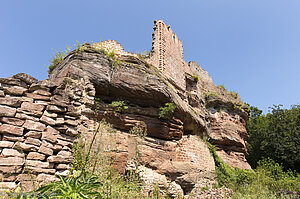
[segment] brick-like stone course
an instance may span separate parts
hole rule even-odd
[[[79,79],[70,79],[57,86],[47,80],[38,82],[36,79],[28,75],[21,73],[9,78],[0,78],[0,178],[1,177],[0,189],[14,189],[19,186],[24,191],[29,191],[33,189],[32,180],[36,182],[38,186],[57,179],[55,173],[65,173],[65,171],[70,169],[70,163],[72,163],[72,150],[73,142],[77,139],[77,135],[86,129],[81,126],[81,121],[80,117],[82,109],[89,108],[93,103],[89,102],[89,106],[86,105],[86,99],[93,99],[95,92],[87,92],[94,89],[93,85],[87,80],[83,78]],[[14,178],[2,178],[1,176],[5,176],[8,174],[13,174]],[[62,85],[69,83],[74,86],[69,85],[69,90]],[[27,178],[22,172],[27,173]]]

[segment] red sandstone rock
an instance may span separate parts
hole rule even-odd
[[[16,109],[14,108],[13,108],[6,106],[0,105],[0,118],[1,116],[14,117],[16,113]]]
[[[0,133],[7,133],[19,136],[22,136],[23,134],[23,132],[24,128],[16,126],[15,126],[8,124],[4,124],[0,126]]]
[[[8,87],[4,89],[4,90],[6,94],[20,96],[24,94],[27,90],[27,89],[22,87],[16,86],[11,86],[13,87]]]
[[[45,124],[39,123],[41,122],[37,122],[30,120],[26,120],[24,125],[23,126],[24,128],[29,130],[36,131],[42,131],[46,129],[46,128]]]

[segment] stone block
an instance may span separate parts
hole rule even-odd
[[[30,120],[26,120],[24,125],[22,126],[26,129],[36,131],[44,131],[46,128],[45,124],[39,123],[41,122],[37,122]]]
[[[71,169],[72,167],[68,164],[57,164],[56,167],[56,169],[61,170]]]
[[[37,94],[33,93],[26,93],[25,96],[36,100],[50,101],[50,97]]]
[[[76,126],[80,123],[76,120],[67,119],[69,120],[65,120],[65,124],[67,124],[72,126]]]
[[[22,126],[25,122],[26,121],[17,118],[5,117],[0,117],[0,121],[4,123],[10,124],[16,126]]]
[[[14,144],[14,142],[6,141],[0,141],[0,148],[12,148]]]
[[[53,164],[52,164],[49,162],[44,162],[37,160],[28,160],[27,158],[26,162],[26,166],[30,167],[45,168],[49,168],[47,169],[51,168],[49,169],[53,168]]]
[[[40,160],[41,161],[45,159],[45,155],[37,152],[30,152],[27,156],[27,160]]]
[[[21,79],[16,79],[11,77],[9,78],[0,78],[0,83],[1,83],[7,86],[12,85],[20,86],[25,88],[27,87],[26,83],[20,80]]]
[[[43,143],[38,139],[36,139],[31,137],[27,137],[24,143],[27,144],[36,145],[34,146],[39,146]]]
[[[15,126],[8,124],[4,124],[0,126],[0,133],[7,133],[19,136],[22,136],[23,134],[24,128],[16,126]]]
[[[24,159],[19,157],[0,157],[0,166],[20,166],[24,165]]]
[[[25,168],[26,173],[27,172],[34,173],[40,173],[51,174],[55,174],[56,170],[54,169],[50,169],[35,167],[29,167],[29,166]]]
[[[42,138],[40,139],[45,140],[51,142],[51,143],[55,143],[57,140],[58,134],[59,136],[59,132],[53,128],[49,126],[47,126],[47,130],[46,131],[42,133]]]
[[[45,106],[41,104],[39,104],[28,102],[23,102],[19,111],[20,112],[27,113],[27,114],[36,116],[40,117],[42,114],[42,112]]]
[[[1,105],[5,105],[14,107],[18,107],[20,106],[22,102],[20,98],[15,97],[11,97],[8,96],[4,97],[0,97],[0,103]]]
[[[24,140],[24,138],[22,137],[16,136],[9,134],[4,134],[3,137],[3,141],[8,141],[19,142],[23,142]]]
[[[4,157],[19,157],[23,158],[25,156],[23,152],[19,152],[18,150],[8,148],[4,148],[2,151],[1,155]]]
[[[0,171],[3,173],[7,173],[11,174],[20,173],[22,170],[22,165],[17,166],[11,165],[9,166],[0,166]]]
[[[16,118],[27,120],[28,118],[28,120],[37,121],[35,122],[39,121],[39,118],[38,118],[24,114],[25,113],[16,113],[15,119]]]
[[[51,96],[51,93],[43,89],[37,89],[39,90],[35,90],[33,93],[38,95],[47,96]]]
[[[0,118],[1,116],[14,117],[16,114],[16,108],[12,108],[7,106],[0,105]]]
[[[4,91],[6,94],[18,96],[22,96],[28,89],[18,86],[11,86],[13,87],[8,87],[4,88]]]
[[[21,150],[28,152],[29,151],[33,151],[35,152],[39,150],[39,148],[37,146],[29,144],[21,143],[17,142],[14,147]]]
[[[43,115],[47,117],[56,118],[57,118],[57,114],[52,112],[47,112],[49,111],[45,110]]]
[[[53,112],[58,113],[62,113],[66,112],[66,108],[53,105],[48,105],[47,108],[47,110]]]
[[[38,152],[43,154],[51,156],[49,155],[53,155],[53,150],[52,149],[47,147],[42,144],[39,149]]]
[[[27,84],[31,84],[39,82],[38,81],[37,79],[25,73],[19,73],[15,75],[13,75],[13,78],[22,80],[24,82]]]
[[[34,188],[35,190],[37,185],[34,183],[36,183],[35,180],[30,180],[32,181],[21,181],[19,184],[19,186],[23,192],[29,192],[34,190]]]
[[[36,175],[26,174],[20,174],[17,176],[17,180],[18,182],[23,181],[29,181],[34,180],[35,176]]]
[[[47,158],[47,161],[51,163],[70,163],[72,162],[72,158],[68,158],[61,156],[51,156]]]
[[[41,122],[46,124],[49,125],[54,126],[56,124],[56,120],[55,120],[52,118],[48,117],[44,115],[40,118],[40,120]]]
[[[0,90],[0,97],[4,97],[5,95],[3,90]]]
[[[7,189],[12,190],[16,188],[17,186],[18,185],[14,182],[0,182],[0,189]]]
[[[53,182],[59,180],[58,178],[53,175],[44,174],[40,174],[38,175],[36,180],[40,182],[45,182],[43,181],[49,182]]]
[[[35,131],[30,131],[26,133],[25,136],[26,137],[30,137],[39,139],[40,137],[41,139],[42,133],[43,132]]]
[[[57,153],[59,154],[56,155],[68,158],[72,158],[72,152],[68,151],[65,151],[63,150]]]

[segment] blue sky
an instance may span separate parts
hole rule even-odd
[[[170,26],[183,42],[186,61],[197,61],[213,78],[215,84],[223,84],[227,89],[238,92],[243,100],[267,112],[269,106],[273,104],[282,104],[288,108],[293,104],[300,104],[300,90],[299,86],[300,70],[300,0],[188,0],[184,1],[172,0],[123,0],[113,1],[87,0],[83,1],[75,0],[14,0],[6,1],[2,0],[0,4],[0,77],[8,77],[20,72],[25,72],[41,80],[47,78],[47,67],[51,58],[56,52],[52,49],[61,50],[66,49],[66,46],[73,46],[77,40],[81,43],[86,42],[113,39],[121,43],[127,51],[140,53],[151,49],[153,20],[162,19]]]

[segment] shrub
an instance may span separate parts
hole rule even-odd
[[[176,106],[172,103],[165,103],[165,106],[164,107],[160,107],[159,110],[159,118],[163,118],[165,119],[171,116],[174,111],[176,108]]]
[[[52,74],[51,73],[57,66],[57,65],[61,63],[65,57],[69,54],[70,50],[70,49],[68,46],[65,52],[63,51],[59,51],[61,50],[57,51],[55,49],[56,53],[50,62],[52,63],[48,66],[48,74]]]
[[[198,75],[194,74],[193,77],[195,83],[198,83],[199,81],[200,80]]]
[[[113,106],[113,111],[116,112],[121,113],[125,110],[128,109],[127,103],[124,101],[113,101],[110,105],[112,108]]]

